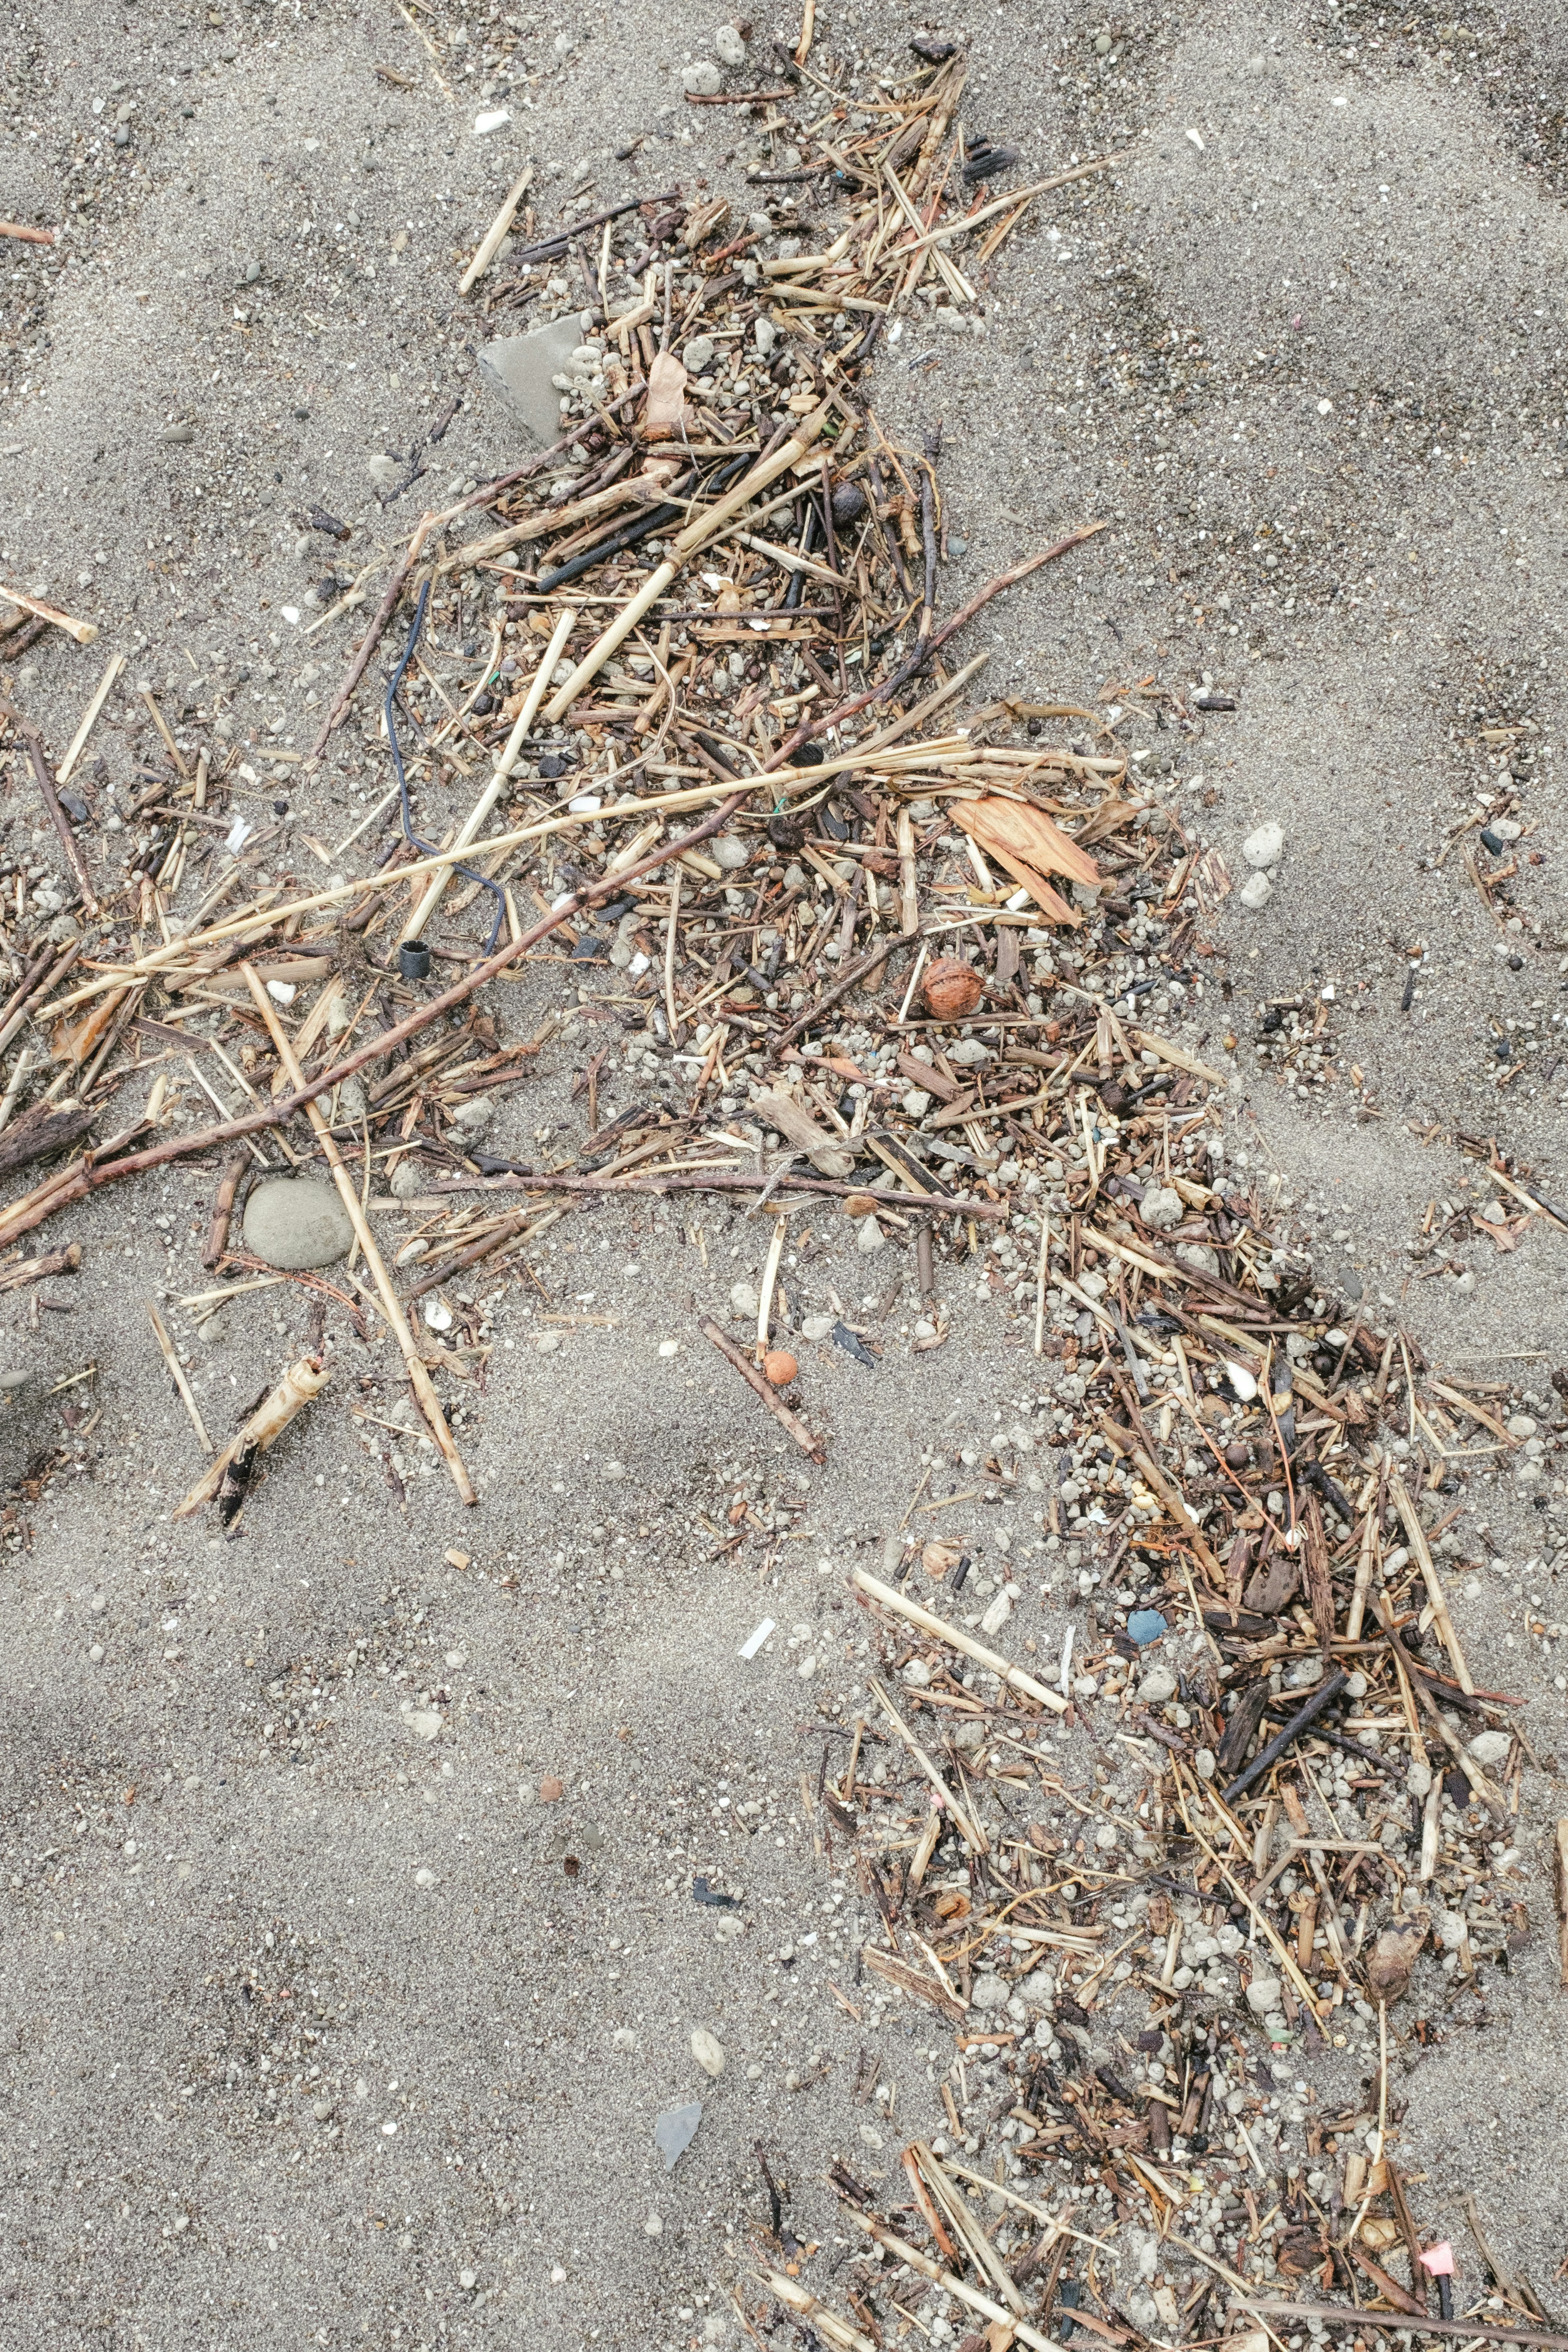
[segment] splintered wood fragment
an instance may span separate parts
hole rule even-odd
[[[13,719],[24,736],[36,782],[75,877],[77,884],[89,914],[96,916],[99,906],[79,844],[59,801],[41,738],[28,722],[9,710],[8,707],[0,706],[0,714]]]
[[[81,622],[31,597],[17,589],[0,583],[0,597],[35,617],[61,628],[79,645],[86,646],[95,641],[99,632],[96,625]]]
[[[1334,1604],[1331,1581],[1327,1542],[1323,1528],[1319,1498],[1314,1491],[1307,1496],[1304,1515],[1303,1569],[1309,1608],[1315,1633],[1327,1659],[1336,1633]]]
[[[852,1172],[855,1156],[790,1097],[771,1091],[755,1098],[750,1108],[802,1151],[821,1176],[846,1180]]]
[[[330,1379],[330,1373],[319,1358],[306,1355],[290,1366],[277,1385],[216,1457],[172,1516],[177,1520],[187,1517],[216,1496],[226,1473],[240,1458],[268,1450],[299,1412],[319,1393]]]
[[[1554,1885],[1559,1921],[1559,1947],[1560,1981],[1563,1989],[1568,1989],[1568,1816],[1557,1822],[1554,1842]]]
[[[247,1154],[241,1152],[233,1156],[226,1166],[216,1192],[208,1234],[201,1254],[201,1265],[210,1270],[218,1265],[226,1253],[230,1223],[238,1185],[247,1165]]]
[[[1060,1714],[1066,1714],[1069,1701],[997,1654],[862,1569],[854,1570],[851,1582],[869,1597],[934,1637],[973,1659],[1011,1688]]]
[[[862,1946],[861,1955],[862,1963],[887,1980],[946,2015],[953,2023],[963,2023],[967,2012],[961,2003],[955,2001],[948,1991],[935,1979],[895,1956],[871,1946]],[[933,1812],[932,1822],[936,1833],[940,1834],[940,1816]]]
[[[312,1098],[305,1108],[330,1171],[399,1347],[418,1402],[462,1500],[472,1507],[477,1499],[404,1310],[372,1234],[357,1188],[344,1162],[319,1103]],[[303,1073],[268,992],[250,963],[241,967],[292,1088],[299,1091],[305,1085]]]
[[[82,1258],[82,1244],[71,1243],[51,1253],[27,1259],[0,1271],[0,1293],[30,1286],[39,1281],[78,1272]]]
[[[159,1346],[183,1402],[188,1413],[204,1453],[210,1456],[215,1449],[206,1430],[193,1393],[162,1319],[155,1307],[149,1300],[146,1308]]]
[[[804,1453],[820,1464],[824,1458],[821,1441],[814,1436],[802,1420],[784,1402],[763,1375],[710,1318],[704,1317],[699,1328],[726,1359],[729,1360]]]

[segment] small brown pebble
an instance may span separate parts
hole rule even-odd
[[[1249,1466],[1251,1461],[1251,1448],[1242,1442],[1233,1442],[1226,1447],[1224,1458],[1228,1465],[1234,1470],[1240,1470]]]
[[[538,1789],[538,1801],[549,1803],[559,1801],[564,1794],[564,1784],[559,1778],[548,1777],[541,1780]]]
[[[762,1368],[766,1378],[776,1388],[787,1387],[797,1376],[799,1368],[796,1359],[786,1350],[772,1350],[765,1356]]]
[[[939,958],[929,966],[925,978],[923,991],[928,1011],[936,1020],[952,1021],[966,1018],[978,1004],[982,992],[981,978],[972,967],[956,958]]]

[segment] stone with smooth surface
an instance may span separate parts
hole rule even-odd
[[[279,1177],[261,1181],[251,1192],[245,1210],[243,1231],[246,1248],[270,1265],[285,1271],[305,1270],[333,1264],[347,1255],[354,1240],[353,1226],[335,1190],[308,1179]]]

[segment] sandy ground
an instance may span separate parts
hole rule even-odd
[[[413,1458],[405,1509],[379,1450],[395,1384],[386,1355],[341,1347],[336,1410],[318,1412],[221,1545],[168,1512],[196,1465],[148,1333],[143,1301],[197,1288],[212,1176],[195,1171],[72,1219],[86,1264],[53,1318],[4,1306],[8,1359],[40,1376],[5,1433],[13,1477],[41,1453],[79,1454],[29,1507],[2,1576],[4,2336],[8,2345],[738,2341],[725,2295],[763,2213],[754,2143],[793,2184],[792,2225],[834,2250],[836,2152],[871,2168],[935,2119],[938,2037],[923,2025],[873,2039],[853,2008],[856,1895],[800,1801],[837,1724],[854,1715],[864,1669],[844,1571],[873,1561],[923,1466],[1046,1391],[1022,1329],[945,1268],[954,1337],[910,1357],[913,1270],[895,1251],[860,1260],[825,1216],[796,1277],[805,1309],[830,1287],[883,1319],[877,1369],[804,1348],[805,1387],[832,1432],[826,1471],[792,1459],[695,1332],[761,1259],[759,1227],[707,1203],[584,1214],[493,1302],[497,1349],[461,1434],[484,1500],[471,1514]],[[1114,149],[1117,171],[1038,209],[982,278],[983,326],[959,341],[915,313],[881,362],[874,396],[889,430],[942,416],[956,553],[943,600],[1091,516],[1114,526],[1071,571],[1048,572],[973,633],[987,688],[1068,702],[1211,676],[1235,713],[1151,743],[1239,879],[1244,834],[1278,818],[1289,844],[1267,908],[1230,898],[1202,996],[1162,1018],[1212,1058],[1235,1049],[1228,1146],[1299,1215],[1324,1276],[1386,1316],[1396,1308],[1436,1362],[1508,1382],[1556,1420],[1563,1238],[1537,1221],[1511,1251],[1473,1229],[1417,1255],[1428,1202],[1485,1205],[1486,1182],[1453,1139],[1494,1135],[1561,1195],[1564,246],[1558,141],[1568,51],[1560,13],[999,6],[961,27],[973,37],[969,127],[1022,149],[1027,170]],[[485,478],[512,453],[480,390],[457,271],[524,156],[539,158],[542,221],[574,186],[605,201],[706,176],[735,189],[746,136],[723,112],[684,108],[677,68],[712,41],[644,3],[592,18],[394,9],[18,2],[0,27],[0,216],[67,224],[55,251],[3,242],[0,565],[102,625],[91,653],[54,636],[0,679],[62,746],[110,648],[203,734],[215,675],[240,740],[301,748],[344,657],[345,624],[301,650],[280,617],[328,558],[365,564],[399,542],[421,496]],[[1545,2158],[1568,2067],[1542,1826],[1563,1807],[1551,1780],[1528,1773],[1519,1834],[1534,1939],[1494,1983],[1489,2029],[1396,2062],[1422,2218],[1462,2234],[1462,2190],[1561,2313],[1557,2168]],[[1551,1645],[1562,1520],[1479,1465],[1461,1527],[1480,1569],[1460,1622],[1478,1676],[1525,1695],[1536,1749],[1560,1746],[1565,1704]],[[231,1309],[197,1396],[218,1427],[303,1340],[298,1307]],[[1259,1005],[1333,984],[1332,1076],[1294,1089],[1256,1055]],[[591,1005],[507,1114],[509,1139],[581,1121],[566,1082],[597,1043]],[[1489,908],[1449,832],[1481,806],[1522,826],[1517,876]],[[915,20],[885,5],[818,14],[819,53],[897,63]],[[336,761],[295,803],[301,826],[338,838],[368,780]],[[424,483],[378,504],[369,460],[408,454],[457,396]],[[651,2143],[661,2109],[702,2096],[698,2136],[668,2177]],[[140,705],[119,701],[96,746],[122,780],[144,740]],[[94,1427],[37,1399],[90,1361]],[[616,1322],[575,1326],[555,1353],[530,1346],[543,1303]],[[1049,1655],[1064,1622],[1036,1589],[1014,1621]],[[295,515],[319,502],[355,526],[350,551],[305,535]],[[7,849],[35,829],[26,772],[13,767]],[[525,982],[508,1015],[520,1031],[554,1000]],[[728,2054],[713,2083],[695,2065],[701,2026]],[[694,1873],[741,1898],[732,1910],[693,1899]],[[779,1626],[750,1665],[737,1652],[764,1615]],[[766,35],[798,28],[759,16],[751,45],[767,81]],[[484,43],[504,34],[515,79],[502,84]],[[408,1727],[408,1700],[441,1716],[430,1741]],[[503,131],[473,133],[482,107],[511,104]]]

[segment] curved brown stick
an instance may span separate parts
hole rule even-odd
[[[96,1166],[85,1160],[42,1193],[29,1197],[0,1219],[0,1248],[34,1228],[55,1212],[116,1179],[225,1144],[282,1123],[311,1101],[393,1049],[516,962],[546,936],[601,897],[619,895],[631,883],[720,832],[747,794],[743,788],[727,797],[698,827],[653,851],[634,866],[589,886],[445,991],[356,1053],[298,1088],[239,1118]]]

